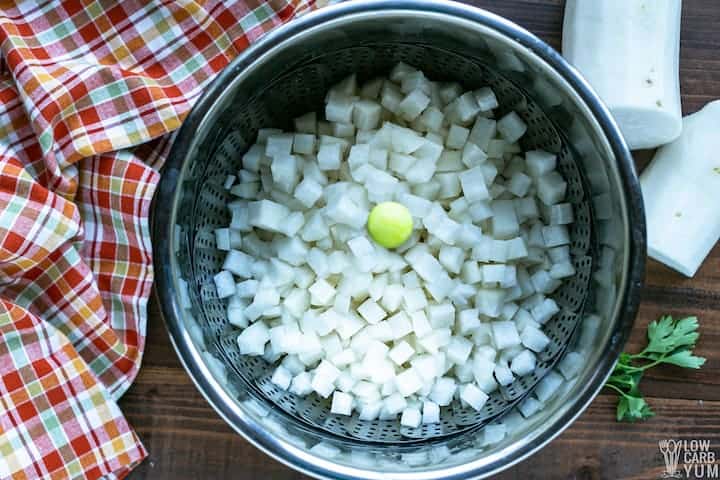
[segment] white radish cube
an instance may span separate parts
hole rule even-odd
[[[386,170],[388,163],[388,152],[386,149],[376,148],[370,147],[368,159],[369,164],[381,170]]]
[[[528,176],[521,172],[516,172],[510,179],[509,183],[507,185],[507,189],[514,195],[518,197],[524,197],[527,193],[532,183],[532,179]]]
[[[286,219],[285,224],[283,228],[282,233],[289,237],[295,236],[302,228],[305,222],[305,218],[302,212],[297,211],[290,214]]]
[[[539,211],[537,203],[533,197],[525,197],[514,200],[516,212],[521,222],[524,222],[525,220],[537,218],[539,215]]]
[[[457,83],[453,82],[451,83],[444,83],[440,86],[439,93],[441,99],[444,104],[448,104],[460,96],[463,92],[462,86]]]
[[[443,150],[441,154],[437,163],[437,172],[458,172],[464,169],[463,163],[461,157],[461,152],[457,150]]]
[[[290,392],[300,396],[305,396],[310,394],[313,390],[311,382],[312,376],[309,372],[303,371],[296,375],[292,380],[289,390]]]
[[[336,328],[339,323],[341,323],[344,317],[334,310],[330,309],[315,317],[314,325],[314,329],[317,334],[323,337],[327,336]],[[338,337],[329,337],[329,342],[336,344],[334,339]],[[331,348],[334,350],[339,347],[332,346]]]
[[[452,114],[453,117],[460,122],[465,124],[473,120],[480,110],[476,99],[472,92],[466,92],[454,100],[448,105],[448,109]]]
[[[418,343],[424,350],[432,354],[437,353],[439,349],[445,346],[450,342],[451,332],[449,328],[438,328],[431,333],[419,339]],[[425,371],[423,368],[421,371]]]
[[[550,339],[540,330],[531,326],[527,326],[520,335],[521,340],[523,345],[534,352],[540,352],[546,348],[550,341]]]
[[[411,154],[417,150],[426,143],[425,139],[419,135],[413,130],[395,125],[391,130],[391,145],[394,152],[406,154]]]
[[[434,402],[430,401],[424,401],[422,409],[422,424],[434,424],[440,422],[440,408],[438,404]]]
[[[360,130],[369,130],[377,128],[379,125],[381,117],[382,109],[380,104],[371,100],[360,100],[355,103],[352,116],[353,124]]]
[[[392,334],[392,339],[395,340],[399,339],[409,334],[413,331],[411,322],[408,316],[405,312],[401,311],[391,317],[387,321],[390,327]]]
[[[491,88],[487,87],[483,87],[474,91],[474,95],[480,109],[480,111],[485,112],[497,108],[499,104],[495,94]]]
[[[389,351],[388,356],[396,365],[400,366],[406,362],[414,355],[415,351],[412,346],[405,341],[401,341],[400,343],[395,346]]]
[[[497,321],[491,323],[493,343],[498,350],[515,347],[521,344],[521,339],[518,333],[515,323],[511,321]]]
[[[565,379],[568,380],[575,378],[584,365],[584,357],[579,352],[570,352],[565,354],[558,363],[558,369]]]
[[[380,303],[386,311],[391,312],[397,311],[402,302],[404,290],[402,286],[394,284],[396,285],[388,285],[383,293]]]
[[[317,248],[313,248],[308,251],[307,257],[307,262],[310,267],[315,273],[319,278],[323,278],[327,276],[329,272],[328,261],[327,256],[325,252]]]
[[[486,151],[489,158],[496,159],[501,159],[505,151],[507,143],[505,140],[499,139],[491,139],[488,144]]]
[[[360,305],[357,309],[358,313],[370,324],[376,324],[380,321],[387,316],[386,312],[375,302],[371,299],[368,299]]]
[[[331,303],[336,293],[336,289],[326,281],[320,277],[314,284],[310,286],[308,290],[311,296],[310,300],[312,305],[327,306]]]
[[[482,271],[477,261],[470,260],[463,263],[461,270],[460,277],[462,281],[466,284],[474,284],[482,281]]]
[[[469,250],[480,242],[483,236],[481,228],[469,223],[463,223],[460,227],[456,240],[457,245]],[[464,221],[468,221],[470,219],[465,219]]]
[[[455,307],[450,303],[443,303],[445,304],[431,305],[428,308],[428,316],[432,326],[437,329],[453,326],[455,321]]]
[[[536,178],[540,177],[555,170],[557,162],[556,155],[542,150],[532,150],[525,153],[526,168],[529,175]]]
[[[383,406],[383,401],[375,401],[377,402],[363,404],[360,410],[359,417],[360,420],[372,421],[377,419]]]
[[[477,308],[481,314],[495,318],[499,316],[507,294],[505,290],[501,289],[479,288],[475,300],[475,308]]]
[[[249,202],[247,208],[249,225],[262,229],[274,232],[282,233],[285,222],[290,214],[290,210],[285,206],[269,200],[259,200],[261,201]]]
[[[312,207],[315,203],[321,197],[323,192],[322,187],[319,183],[311,178],[306,178],[295,188],[294,197],[307,208]]]
[[[295,133],[294,137],[293,146],[293,153],[309,155],[313,154],[315,146],[316,138],[314,134],[302,133]]]
[[[483,285],[495,285],[499,284],[503,282],[505,278],[505,274],[506,266],[502,264],[486,264],[481,267],[482,277],[482,281]]]
[[[355,135],[355,126],[351,124],[339,123],[333,123],[333,136],[341,138],[347,138],[352,139]]]
[[[473,330],[477,329],[481,324],[479,317],[479,313],[477,309],[468,309],[458,312],[458,333],[461,335],[466,335],[470,334]]]
[[[384,410],[390,415],[396,415],[406,408],[407,404],[406,399],[399,393],[393,393],[384,400]]]
[[[477,166],[485,162],[488,157],[486,153],[479,147],[472,142],[468,141],[464,145],[462,152],[462,163],[468,168],[472,168]]]
[[[407,397],[419,391],[422,387],[422,380],[414,368],[410,368],[395,376],[395,384],[399,394],[405,397]]]
[[[301,133],[312,134],[317,133],[317,120],[315,112],[310,112],[294,119],[294,126],[296,131]]]
[[[469,134],[468,141],[476,145],[481,149],[486,150],[490,141],[497,133],[497,121],[479,116],[478,116]]]
[[[404,100],[404,95],[397,86],[389,82],[385,82],[383,85],[380,96],[381,100],[381,106],[394,114],[399,114],[399,104]]]
[[[523,136],[527,130],[527,126],[517,113],[513,111],[507,114],[497,122],[497,129],[504,139],[511,143],[515,142]]]
[[[574,219],[573,208],[570,203],[563,203],[559,204],[551,205],[550,212],[550,223],[553,225],[564,225],[568,224],[573,223]]]
[[[485,175],[482,166],[477,166],[465,171],[459,175],[460,184],[464,195],[468,202],[473,203],[479,201],[489,199],[489,193],[485,181]]]
[[[536,364],[536,357],[531,351],[526,349],[521,352],[512,359],[510,366],[511,371],[515,374],[519,376],[523,376],[531,373],[535,370]]]
[[[518,409],[524,418],[528,418],[536,413],[541,410],[543,405],[539,401],[532,397],[528,396],[518,405]]]
[[[444,115],[439,109],[434,106],[430,106],[420,115],[419,119],[420,125],[424,127],[426,130],[434,132],[439,131],[443,123]]]
[[[438,196],[441,199],[458,197],[460,193],[460,183],[458,174],[454,172],[450,172],[448,173],[439,173],[435,175],[435,179],[440,185],[440,190]]]
[[[261,321],[257,321],[242,331],[238,337],[238,343],[240,354],[245,355],[258,356],[263,355],[265,348],[265,344],[270,340],[269,330],[265,324]]]
[[[455,394],[457,387],[456,381],[448,377],[441,377],[436,379],[430,394],[429,397],[432,401],[440,406],[446,406],[450,404]]]
[[[409,93],[398,105],[397,111],[396,113],[407,121],[414,121],[430,103],[430,98],[421,89],[416,89]]]
[[[473,409],[478,411],[482,408],[489,398],[489,396],[473,384],[467,384],[460,387],[460,399]]]
[[[358,230],[362,229],[365,225],[368,215],[368,211],[360,207],[345,195],[331,203],[329,203],[325,210],[326,216],[335,223],[347,225]]]
[[[239,277],[244,278],[249,278],[254,259],[250,256],[239,250],[230,250],[225,258],[222,268]]]
[[[461,248],[445,245],[440,248],[439,257],[439,263],[448,271],[455,274],[459,273],[462,267],[465,252]]]
[[[279,156],[285,156],[290,155],[292,148],[294,138],[292,134],[276,134],[268,136],[265,151],[265,155],[272,158]]]
[[[564,381],[562,376],[555,371],[549,371],[540,381],[535,388],[534,393],[538,400],[544,403],[551,399],[558,391]]]
[[[294,266],[298,266],[304,263],[309,250],[307,244],[297,237],[293,237],[291,238],[283,238],[278,240],[276,247],[278,258]]]
[[[402,411],[401,420],[401,425],[405,427],[411,428],[415,428],[419,427],[421,423],[422,417],[420,410],[416,408],[406,408]]]
[[[318,151],[317,158],[319,168],[324,171],[331,170],[336,170],[340,168],[342,157],[342,146],[338,143],[327,144],[321,145]]]
[[[283,390],[288,390],[293,379],[292,374],[286,368],[281,365],[276,368],[271,378],[271,382],[276,385]]]
[[[526,258],[528,255],[528,251],[524,241],[522,237],[517,237],[506,241],[505,243],[507,247],[507,260],[516,260]]]
[[[428,292],[436,302],[441,302],[454,290],[455,282],[444,272],[437,277],[425,284],[425,287]]]
[[[422,288],[417,287],[411,288],[407,288],[407,285],[403,293],[403,303],[404,307],[407,312],[414,312],[422,309],[426,307],[428,302],[424,292],[423,292]]]
[[[332,96],[326,104],[325,109],[325,118],[330,122],[351,123],[354,105],[352,97],[347,95],[337,94]]]
[[[546,298],[538,305],[533,307],[530,312],[534,320],[540,324],[544,324],[554,315],[560,311],[560,309],[556,302],[552,299]]]
[[[391,153],[389,159],[389,165],[390,169],[396,172],[402,176],[406,174],[417,160],[415,157],[409,155],[396,153]]]
[[[226,298],[231,296],[236,293],[235,283],[231,272],[224,270],[215,275],[213,278],[216,287],[218,298]]]
[[[266,157],[265,156],[265,145],[255,144],[249,148],[247,152],[243,156],[242,163],[244,168],[255,172],[259,171],[261,165]]]
[[[234,175],[228,175],[225,180],[223,184],[223,188],[226,190],[230,190],[231,186],[232,187],[236,180],[236,176]]]
[[[348,164],[351,170],[351,171],[355,171],[361,166],[369,162],[370,152],[370,145],[364,144],[359,144],[351,146],[348,158]]]
[[[445,272],[442,266],[435,257],[420,249],[413,248],[404,256],[408,263],[424,281],[430,282],[446,273]]]
[[[514,380],[514,376],[508,365],[500,363],[495,366],[494,372],[494,376],[499,385],[506,386],[512,384]]]
[[[258,193],[260,190],[260,184],[257,182],[249,182],[245,183],[240,183],[231,188],[230,191],[231,194],[246,200],[250,200],[257,197]]]
[[[419,278],[414,271],[411,271],[403,274],[402,279],[403,285],[408,289],[417,288],[421,286]]]
[[[288,313],[295,318],[301,318],[310,305],[308,292],[302,289],[297,288],[292,290],[283,300],[283,305]]]
[[[216,248],[219,250],[228,251],[231,249],[230,242],[230,228],[219,228],[214,231],[215,235],[216,243]]]
[[[446,147],[454,149],[462,149],[466,142],[469,134],[470,130],[461,126],[455,124],[451,124],[445,143]]]
[[[570,240],[568,231],[566,225],[552,225],[548,226],[542,227],[542,234],[544,243],[546,247],[555,247],[569,244]]]
[[[468,211],[473,222],[481,222],[487,219],[492,217],[493,213],[492,209],[489,202],[481,200],[469,204]]]
[[[538,178],[537,179],[537,195],[545,205],[552,205],[561,202],[565,197],[567,188],[567,184],[560,174],[556,170]]]
[[[498,443],[505,437],[506,433],[506,425],[502,423],[493,424],[487,425],[483,428],[483,439],[480,446],[486,446],[493,445]]]
[[[257,292],[258,287],[260,282],[254,279],[250,279],[235,284],[236,293],[238,297],[245,298],[249,298],[254,297]]]
[[[358,257],[362,257],[374,254],[375,250],[372,244],[367,238],[367,237],[363,235],[354,238],[348,241],[347,244],[354,256]]]
[[[575,275],[575,269],[572,263],[568,261],[563,262],[559,263],[554,263],[549,272],[550,277],[554,279],[560,279],[569,277]]]
[[[473,348],[473,343],[465,338],[464,337],[454,336],[451,340],[446,349],[447,359],[456,364],[462,364],[467,361]]]
[[[351,392],[356,382],[355,378],[351,375],[349,371],[342,371],[341,374],[336,381],[335,384],[337,388],[340,392],[347,393]]]
[[[519,233],[519,222],[514,207],[514,203],[510,200],[497,200],[492,202],[491,207],[493,211],[492,224],[493,234],[496,238],[503,239],[511,238]]]
[[[431,92],[431,83],[420,70],[416,70],[403,76],[401,80],[401,91],[408,93],[416,90],[420,90],[429,95]]]
[[[561,285],[561,281],[554,279],[550,276],[548,271],[544,270],[539,270],[531,275],[530,279],[534,288],[536,292],[543,293],[547,294],[552,292]]]
[[[410,314],[413,330],[413,331],[418,338],[423,337],[430,333],[432,329],[431,325],[424,311],[420,310]]]
[[[331,413],[350,416],[352,412],[353,403],[353,399],[352,395],[339,391],[335,391],[333,394],[331,408]]]
[[[423,219],[423,224],[428,231],[430,233],[446,244],[452,245],[456,242],[460,229],[460,224],[451,219],[440,205],[435,204],[427,215]],[[441,270],[437,271],[440,275]],[[442,268],[439,263],[438,267]],[[423,275],[418,272],[421,276]]]

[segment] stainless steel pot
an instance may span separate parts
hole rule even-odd
[[[645,230],[642,200],[631,156],[613,119],[589,86],[555,51],[524,29],[485,11],[448,1],[356,1],[320,10],[278,28],[240,55],[211,85],[184,122],[166,164],[156,200],[153,230],[157,276],[156,290],[172,340],[183,364],[205,397],[232,427],[256,446],[283,463],[315,477],[350,479],[461,479],[486,477],[518,462],[552,440],[577,417],[600,390],[613,367],[629,333],[638,304],[645,259]],[[579,274],[556,295],[564,311],[545,327],[554,344],[537,373],[498,393],[492,403],[494,410],[470,417],[458,410],[437,429],[410,433],[388,423],[369,425],[328,416],[323,402],[298,400],[275,390],[264,381],[267,363],[238,357],[232,349],[237,332],[228,325],[222,303],[217,298],[210,278],[223,260],[212,241],[212,229],[227,223],[226,194],[221,186],[225,176],[239,168],[241,157],[261,126],[289,127],[293,116],[318,108],[328,87],[352,71],[364,78],[387,70],[400,59],[439,79],[454,79],[471,88],[491,84],[505,109],[517,110],[529,126],[522,146],[556,151],[577,217],[571,231],[573,257]],[[535,414],[521,420],[516,412],[498,420],[497,416],[533,393],[534,385],[572,350],[584,358],[576,376]],[[508,434],[500,443],[484,444],[482,424],[501,421],[508,427]]]

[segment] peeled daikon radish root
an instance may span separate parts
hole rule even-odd
[[[717,153],[720,149],[720,137],[716,128],[720,124],[720,100],[708,104],[702,110],[683,119],[682,134],[677,140],[659,149],[651,163],[640,177],[646,211],[648,235],[648,255],[689,277],[693,276],[713,246],[720,237],[720,216],[717,209],[720,204],[720,164]]]
[[[585,77],[610,109],[631,149],[653,148],[671,141],[679,136],[681,129],[681,113],[678,70],[681,0],[568,0],[565,9],[562,49],[563,54]]]

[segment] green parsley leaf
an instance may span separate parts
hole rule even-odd
[[[620,397],[617,404],[616,417],[618,421],[628,421],[632,422],[652,417],[654,413],[643,397],[639,387],[643,374],[646,370],[662,363],[675,365],[680,367],[698,369],[706,362],[705,358],[694,355],[692,351],[699,337],[699,324],[696,317],[689,317],[676,321],[670,316],[664,316],[659,319],[650,323],[647,330],[648,345],[643,351],[637,354],[622,353],[611,375],[606,383],[606,387],[616,391]]]

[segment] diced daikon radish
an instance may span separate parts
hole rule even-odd
[[[329,305],[336,293],[335,288],[322,278],[319,278],[314,284],[310,286],[308,290],[311,296],[311,304],[323,306],[324,305]]]
[[[296,375],[292,380],[289,390],[290,392],[301,396],[305,396],[311,393],[313,390],[311,383],[312,375],[308,372],[303,371]]]
[[[401,425],[406,427],[413,428],[417,428],[421,424],[422,416],[420,410],[416,408],[406,408],[402,411],[401,420]]]
[[[537,195],[546,205],[550,205],[558,203],[564,199],[567,188],[567,184],[560,174],[554,171],[537,178]]]
[[[386,312],[375,302],[370,299],[368,299],[360,305],[357,309],[358,313],[370,324],[375,324],[379,322],[387,316]]]
[[[507,293],[501,289],[479,288],[475,300],[475,307],[483,314],[495,318],[499,316],[503,304]]]
[[[498,121],[497,126],[497,130],[503,137],[505,139],[510,142],[515,142],[523,136],[527,130],[527,126],[517,113],[513,111],[507,114]]]
[[[244,355],[249,355],[258,356],[263,354],[265,349],[265,345],[269,340],[269,330],[265,324],[261,321],[257,321],[242,331],[238,337],[238,344],[240,353]]]
[[[532,179],[528,176],[521,172],[516,172],[511,178],[508,184],[508,190],[514,195],[518,197],[524,197],[527,193],[532,183]]]
[[[467,384],[460,387],[460,399],[472,408],[478,411],[482,408],[489,398],[488,395],[473,384]]]
[[[263,229],[275,232],[282,232],[283,224],[290,213],[289,208],[269,200],[261,200],[248,203],[248,221],[250,225]]]
[[[512,372],[519,376],[523,376],[528,374],[532,372],[535,368],[536,364],[536,359],[534,354],[529,350],[524,350],[513,358],[511,363],[510,368]]]
[[[493,341],[495,346],[499,349],[504,349],[514,347],[521,344],[521,339],[518,333],[515,323],[511,321],[497,321],[491,323]]]
[[[295,188],[294,196],[307,208],[311,207],[319,200],[322,195],[322,186],[314,180],[310,178],[306,178]]]
[[[509,367],[505,364],[496,364],[494,371],[494,376],[499,385],[504,386],[510,385],[514,380],[514,376],[512,372]]]
[[[569,234],[566,226],[562,225],[550,225],[542,228],[542,233],[545,246],[550,247],[555,247],[569,244],[570,242]]]
[[[519,225],[513,201],[509,200],[494,200],[491,205],[493,212],[492,222],[493,234],[496,238],[505,239],[513,237],[519,233]]]
[[[485,112],[496,108],[499,106],[498,101],[494,92],[490,87],[483,87],[479,89],[474,91],[475,98],[480,108],[480,111]]]
[[[410,92],[399,104],[397,108],[397,113],[407,121],[411,121],[417,118],[430,103],[430,99],[421,89],[417,89]]]
[[[294,139],[292,134],[279,133],[268,136],[265,151],[265,155],[272,158],[276,156],[286,155],[290,155],[292,150],[293,140]]]
[[[331,413],[342,415],[351,415],[353,403],[353,399],[352,395],[347,394],[340,391],[335,391],[333,395],[331,407]]]
[[[489,195],[485,181],[485,177],[481,166],[474,167],[460,174],[459,178],[465,198],[471,203],[488,199]]]
[[[417,392],[422,386],[422,382],[418,374],[412,367],[395,376],[395,384],[398,390],[398,393],[404,397],[407,397]]]

